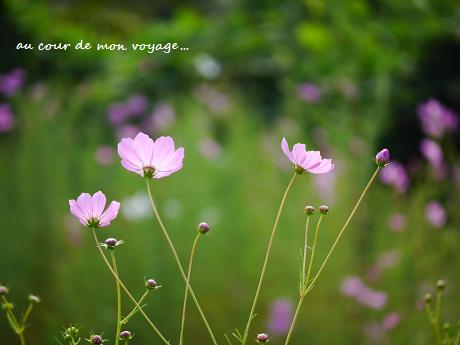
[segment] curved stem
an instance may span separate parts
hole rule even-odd
[[[319,231],[320,225],[323,218],[323,214],[321,214],[316,226],[314,240],[312,248],[311,256],[310,257],[308,270],[307,274],[305,278],[305,286],[307,285],[310,277],[316,251],[316,248]],[[302,290],[296,310],[292,321],[289,330],[285,343],[285,345],[288,345],[289,342],[296,324],[297,318],[300,312],[300,310],[306,295],[306,290]]]
[[[130,319],[139,309],[136,305],[131,312],[124,318],[121,320],[121,324],[126,324]],[[150,290],[147,289],[141,297],[137,303],[138,305],[142,307],[141,304],[147,296]]]
[[[264,278],[270,255],[273,241],[276,232],[280,217],[290,190],[297,175],[296,172],[291,179],[285,191],[278,210],[269,240],[267,249],[258,284],[249,315],[248,320],[246,324],[242,341],[242,345],[246,343],[248,337],[250,326],[254,317],[255,308],[257,304],[261,288]]]
[[[166,240],[172,252],[179,270],[181,274],[199,313],[208,332],[213,344],[217,345],[217,342],[210,326],[208,322],[192,288],[187,278],[175,248],[163,223],[154,202],[151,191],[148,179],[146,177],[146,185],[151,206]]]
[[[117,279],[115,279],[116,283],[117,297],[117,323],[116,330],[115,345],[119,345],[119,340],[121,329],[121,297],[120,284]],[[112,266],[115,273],[118,277],[118,273],[115,256],[114,249],[110,250],[110,251],[112,262]]]
[[[314,278],[312,280],[307,289],[307,292],[311,290],[327,263],[334,251],[337,245],[346,229],[363,199],[369,189],[369,188],[377,176],[381,168],[377,166],[377,168],[364,189],[345,223],[339,233],[336,239],[327,255]]]
[[[308,239],[309,225],[310,215],[307,215],[307,217],[305,229],[304,248],[303,255],[303,262],[302,267],[301,280],[302,280],[300,284],[301,289],[301,293],[302,291],[306,285],[306,264],[307,258],[306,260],[308,245]]]
[[[23,317],[22,322],[22,327],[23,329],[26,325],[27,320],[30,315],[31,312],[33,308],[33,303],[29,303],[29,305],[26,311],[26,312]]]
[[[104,262],[109,270],[125,292],[143,316],[146,321],[149,325],[155,332],[165,344],[170,345],[170,344],[161,333],[142,309],[129,291],[120,279],[114,270],[105,256],[103,251],[100,245],[94,227],[92,230],[93,237],[99,252]]]
[[[194,257],[197,245],[202,234],[198,232],[193,243],[190,256],[188,268],[187,279],[190,282],[192,267]],[[180,336],[179,345],[183,345],[183,337],[185,321],[186,310],[188,293],[188,286],[186,286],[184,297],[183,307],[182,314],[181,325]]]

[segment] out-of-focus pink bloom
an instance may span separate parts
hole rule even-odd
[[[140,131],[138,127],[131,125],[122,125],[124,126],[120,126],[117,131],[117,136],[120,140],[123,138],[134,138]]]
[[[287,141],[284,137],[281,143],[281,147],[284,153],[288,158],[294,165],[295,170],[299,173],[309,172],[315,174],[321,174],[330,172],[334,168],[334,164],[332,163],[331,159],[322,159],[321,155],[319,151],[306,151],[306,145],[298,143],[293,146],[292,153],[289,149],[289,146]]]
[[[148,106],[148,101],[146,97],[144,95],[140,94],[135,94],[130,97],[126,102],[126,106],[129,116],[134,116],[139,115],[145,112]]]
[[[135,94],[123,102],[118,102],[111,105],[108,110],[107,115],[111,123],[115,125],[119,125],[124,123],[126,121],[131,117],[138,116],[144,113],[148,106],[148,100],[144,95],[140,94]]]
[[[281,335],[285,334],[289,330],[290,326],[293,316],[293,305],[291,301],[286,299],[278,299],[273,302],[270,308],[270,314],[268,324],[268,328],[271,334],[276,335]]]
[[[13,129],[15,121],[12,111],[9,105],[7,104],[0,104],[0,133],[5,133],[10,131]]]
[[[349,297],[356,297],[362,293],[366,288],[365,284],[362,281],[359,277],[355,276],[349,276],[342,281],[341,288],[341,292],[345,295]]]
[[[383,330],[382,326],[378,323],[373,322],[375,323],[368,323],[364,326],[363,331],[366,336],[371,340],[375,342],[381,341],[385,334],[384,328]]]
[[[109,146],[103,145],[98,148],[95,153],[95,158],[97,162],[101,165],[106,166],[112,164],[114,159],[114,150]]]
[[[375,282],[379,279],[384,271],[389,268],[393,267],[399,263],[401,255],[399,251],[395,250],[391,250],[381,254],[378,258],[375,264],[369,269],[367,274],[369,279],[370,280]]]
[[[436,142],[430,139],[423,139],[420,144],[420,149],[424,157],[429,161],[432,166],[436,167],[440,167],[443,163],[443,152],[441,146]]]
[[[395,328],[400,324],[401,320],[401,316],[400,314],[396,312],[389,313],[391,314],[386,315],[382,321],[382,327],[386,332]]]
[[[394,187],[398,192],[402,193],[406,192],[409,186],[409,179],[406,170],[402,164],[396,161],[393,161],[381,171],[380,176],[382,182],[386,184]]]
[[[322,96],[322,93],[320,88],[316,85],[312,83],[303,83],[298,86],[297,91],[299,98],[300,98],[306,102],[311,103],[316,103],[320,101]]]
[[[82,244],[83,240],[83,236],[81,230],[80,232],[80,227],[79,223],[74,217],[70,215],[66,215],[64,222],[65,229],[67,230],[67,237],[69,245],[73,246],[74,247],[78,247]]]
[[[432,226],[436,228],[440,228],[444,226],[446,222],[447,216],[444,208],[439,202],[435,201],[430,201],[426,206],[425,211],[425,215],[427,220]]]
[[[217,141],[211,138],[205,138],[200,140],[199,145],[199,150],[202,155],[206,158],[210,160],[214,160],[218,158],[220,156],[221,152],[221,147]]]
[[[15,95],[23,85],[25,80],[26,74],[24,70],[20,68],[17,68],[6,74],[0,76],[0,93],[1,93],[8,97],[11,97]]]
[[[230,110],[231,106],[231,100],[227,95],[220,91],[214,88],[207,85],[201,85],[196,89],[196,93],[199,99],[208,106],[209,109],[217,114],[222,114]]]
[[[388,223],[389,229],[395,232],[400,232],[404,230],[406,226],[407,222],[405,215],[404,215],[400,213],[395,213],[390,216]]]
[[[123,138],[118,145],[118,153],[121,158],[121,163],[124,168],[128,170],[136,173],[144,177],[157,179],[168,176],[182,168],[184,155],[184,148],[175,149],[174,140],[170,137],[159,137],[155,142],[146,134],[141,132],[133,139],[127,138]]]
[[[101,227],[105,227],[109,225],[111,221],[117,217],[120,205],[120,203],[116,201],[112,201],[105,211],[104,210],[106,203],[106,197],[100,190],[92,196],[88,193],[83,193],[75,200],[69,200],[70,211],[83,225],[96,228]]]
[[[115,103],[110,106],[108,110],[107,115],[111,123],[115,125],[118,125],[124,122],[128,117],[128,111],[125,104],[123,103]]]
[[[451,132],[458,128],[459,119],[456,113],[447,108],[436,99],[429,99],[427,102],[423,103],[418,106],[417,110],[421,123],[423,131],[428,135],[433,137],[438,138],[442,137],[446,132]]]
[[[324,202],[329,206],[333,206],[336,201],[336,190],[337,172],[337,168],[335,170],[327,174],[315,175],[313,180],[315,188],[320,198]]]
[[[151,117],[151,122],[152,130],[159,130],[164,131],[170,128],[173,124],[175,120],[175,112],[173,106],[168,103],[161,103],[154,107],[153,113]]]

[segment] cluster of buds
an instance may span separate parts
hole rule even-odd
[[[76,344],[80,342],[79,331],[80,330],[78,327],[71,325],[63,331],[61,332],[63,339],[71,344]]]
[[[307,205],[309,206],[305,206],[305,213],[309,216],[315,213],[315,209],[313,206]],[[329,207],[325,205],[321,205],[319,208],[320,213],[323,215],[325,215],[329,213]]]

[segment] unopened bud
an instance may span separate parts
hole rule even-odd
[[[8,294],[9,290],[6,286],[0,285],[0,296],[2,296]]]
[[[269,336],[265,333],[261,333],[259,334],[258,334],[256,338],[257,342],[263,344],[268,342],[269,340]]]
[[[311,215],[315,212],[315,208],[312,206],[305,206],[305,212],[307,215]]]
[[[321,214],[325,215],[329,213],[329,209],[328,206],[324,205],[321,205],[319,208]]]
[[[32,294],[28,296],[28,300],[30,303],[34,303],[37,304],[41,302],[41,300],[38,296],[34,295],[32,295]]]
[[[437,281],[437,289],[441,291],[445,289],[446,284],[445,280],[441,279]]]
[[[125,340],[133,338],[132,337],[132,335],[130,331],[124,330],[126,331],[121,331],[119,335],[119,337],[121,340]]]
[[[103,343],[103,341],[102,336],[98,335],[91,335],[90,340],[92,344],[94,344],[99,345]]]
[[[425,303],[431,303],[432,299],[432,295],[431,293],[427,293],[424,295],[424,299]]]
[[[157,282],[153,279],[148,279],[146,282],[146,287],[150,290],[154,290],[160,288],[161,286],[157,284]]]
[[[385,148],[376,154],[375,161],[378,166],[383,168],[384,167],[389,164],[390,160],[390,155],[389,150]]]
[[[204,222],[201,222],[198,226],[198,230],[201,234],[205,234],[209,232],[210,228],[208,224]]]

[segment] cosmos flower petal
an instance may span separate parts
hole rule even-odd
[[[170,156],[174,153],[175,149],[175,147],[174,142],[172,138],[168,136],[160,136],[155,142],[155,149],[153,159],[153,163],[156,168],[159,166],[163,165],[165,160],[168,160]]]
[[[289,150],[289,146],[287,141],[285,137],[284,136],[281,142],[281,147],[284,153],[293,164],[295,164],[291,151]]]
[[[299,165],[306,170],[312,169],[320,165],[322,159],[321,155],[319,151],[307,151],[305,155],[303,160],[301,161]]]
[[[181,168],[183,164],[184,152],[184,148],[180,148],[173,153],[173,154],[168,157],[168,159],[163,162],[162,165],[158,166],[158,171],[161,172],[165,172],[175,170],[177,170],[177,168]]]
[[[142,176],[144,176],[144,173],[141,167],[136,166],[131,164],[130,162],[123,160],[122,159],[121,164],[122,166],[129,171],[134,172]]]
[[[302,161],[306,154],[306,148],[305,144],[302,144],[298,143],[293,146],[293,150],[292,152],[294,164],[300,165],[301,160]]]
[[[152,167],[152,162],[154,150],[154,141],[147,135],[141,132],[139,132],[134,139],[134,146],[138,155],[138,156],[141,161],[143,167]]]
[[[92,216],[92,214],[91,195],[87,193],[82,193],[77,199],[77,203],[80,209],[84,215],[86,219],[90,219]]]
[[[99,220],[99,226],[101,227],[105,227],[109,225],[111,221],[117,217],[120,206],[120,203],[116,201],[112,201],[106,210],[102,214]]]
[[[142,169],[142,164],[141,160],[140,160],[132,139],[128,138],[123,138],[119,144],[118,145],[118,153],[121,158],[132,166],[138,167],[138,168]]]
[[[100,190],[93,195],[91,200],[92,208],[92,217],[96,219],[96,218],[100,218],[106,204],[106,197]]]
[[[77,203],[75,200],[69,200],[70,211],[80,222],[82,224],[86,226],[87,225],[87,221],[84,213],[82,212]]]
[[[309,169],[308,172],[315,174],[320,174],[327,173],[333,170],[335,166],[332,162],[331,159],[323,159],[318,166],[312,169]]]

